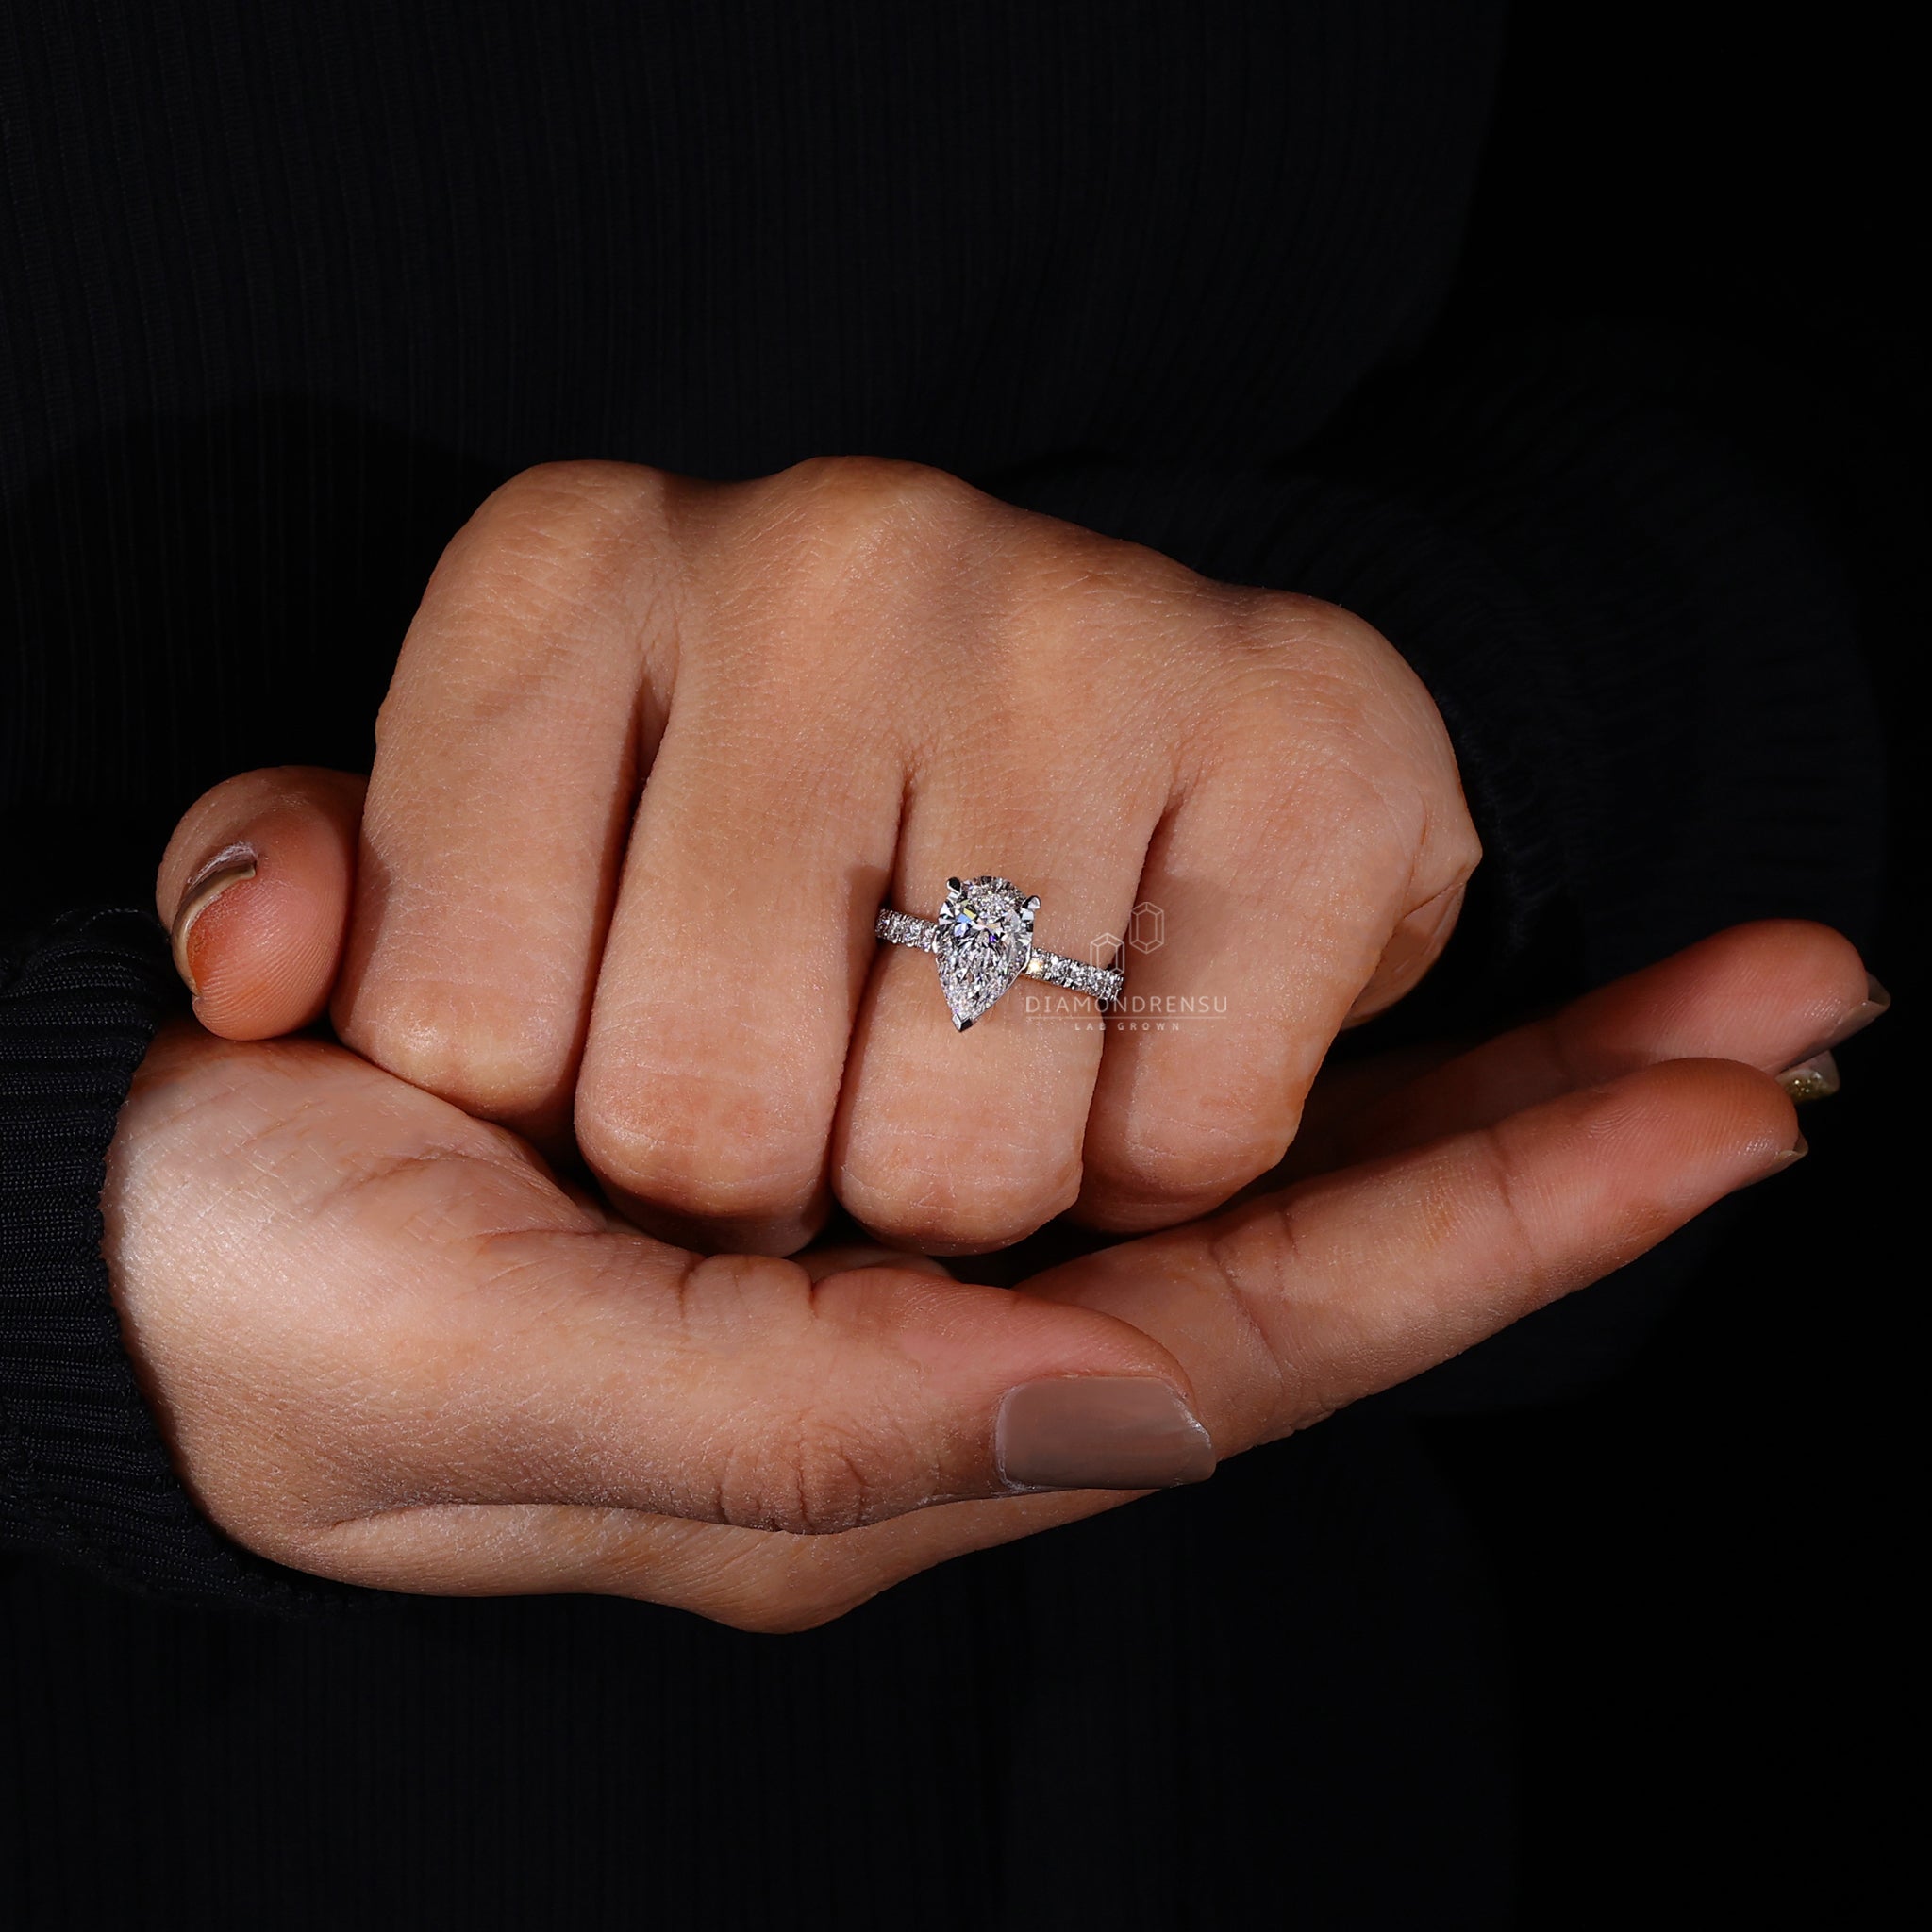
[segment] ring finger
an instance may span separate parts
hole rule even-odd
[[[833,1188],[855,1217],[885,1241],[943,1254],[983,1251],[1016,1241],[1073,1204],[1080,1190],[1084,1133],[1104,1037],[1092,1000],[1029,977],[1008,978],[1025,943],[1003,958],[999,930],[1028,899],[1039,899],[1031,937],[1036,946],[1087,964],[1098,938],[1120,932],[1132,907],[1148,841],[1162,814],[1172,778],[1157,737],[1126,710],[1077,701],[1102,687],[1097,674],[1047,691],[1010,686],[998,703],[983,697],[952,707],[942,726],[916,754],[893,878],[893,906],[924,920],[940,912],[955,878],[967,890],[935,956],[900,945],[882,946],[855,1030],[833,1141]],[[1056,658],[1063,670],[1081,654],[1063,631]],[[978,1018],[978,1002],[1004,983],[1008,990]],[[1074,611],[1062,613],[1070,628],[1092,621]],[[1031,622],[1053,621],[1035,605]]]

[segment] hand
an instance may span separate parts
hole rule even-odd
[[[608,1591],[678,1605],[748,1628],[794,1628],[824,1620],[929,1564],[1125,1500],[1080,1487],[1198,1477],[1211,1458],[1176,1400],[1198,1414],[1222,1457],[1305,1427],[1351,1400],[1406,1378],[1633,1257],[1724,1193],[1788,1165],[1796,1136],[1789,1099],[1765,1071],[1799,1061],[1865,1013],[1865,974],[1846,942],[1813,925],[1741,927],[1370,1100],[1335,1107],[1319,1125],[1335,1170],[1198,1225],[1108,1248],[1035,1279],[1022,1294],[934,1280],[903,1256],[864,1269],[759,1258],[697,1259],[625,1229],[554,1183],[525,1145],[335,1048],[308,1041],[233,1045],[184,1025],[156,1043],[123,1116],[110,1160],[106,1250],[130,1347],[188,1483],[210,1517],[251,1549],[350,1582],[432,1592]],[[1139,1434],[1108,1407],[1124,1389]]]
[[[1450,748],[1428,694],[1384,639],[1332,606],[1208,582],[1150,552],[1004,506],[942,475],[906,464],[835,459],[726,487],[616,465],[553,465],[506,484],[449,546],[408,636],[384,709],[355,868],[359,786],[338,774],[255,773],[213,791],[184,819],[163,864],[158,898],[209,1029],[241,1040],[306,1024],[329,999],[341,1041],[425,1091],[562,1149],[570,1133],[613,1201],[641,1226],[705,1248],[794,1252],[839,1200],[890,1245],[953,1253],[1008,1244],[1069,1208],[1111,1231],[1169,1225],[1215,1207],[1280,1160],[1331,1037],[1411,988],[1447,939],[1477,853]],[[1165,945],[1130,958],[1132,995],[1224,1004],[1182,1030],[1101,1030],[1088,1004],[1024,981],[966,1039],[956,1038],[928,958],[874,941],[880,903],[930,916],[952,875],[1002,874],[1041,897],[1040,945],[1080,958],[1150,899],[1165,910]]]

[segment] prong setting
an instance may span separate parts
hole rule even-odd
[[[1041,902],[1037,895],[1022,896],[1010,881],[989,874],[969,880],[948,877],[946,896],[934,922],[882,907],[874,928],[879,940],[932,953],[956,1031],[967,1031],[1023,976],[1091,997],[1105,1010],[1119,1000],[1124,975],[1120,967],[1091,965],[1034,946],[1034,927]]]

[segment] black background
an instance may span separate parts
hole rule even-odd
[[[1627,1372],[1597,1394],[1551,1407],[1426,1424],[1429,1453],[1478,1533],[1505,1632],[1515,1698],[1524,1927],[1878,1922],[1890,1846],[1906,1838],[1907,1791],[1883,1774],[1900,1731],[1907,1532],[1898,1497],[1911,1310],[1924,1272],[1912,1241],[1919,951],[1912,941],[1924,768],[1907,690],[1924,631],[1923,429],[1927,394],[1910,65],[1878,17],[1840,7],[1795,33],[1761,10],[1521,0],[1462,281],[1447,326],[1474,338],[1533,319],[1601,316],[1655,335],[1691,399],[1807,501],[1854,578],[1892,748],[1895,886],[1869,956],[1898,1008],[1841,1053],[1846,1091],[1806,1115],[1812,1158],[1754,1195],[1695,1286]],[[885,1890],[897,1862],[927,1872],[969,1836],[953,1821],[931,1847],[897,1827],[899,1791],[872,1766],[874,1790],[773,1792],[756,1741],[784,1701],[884,1727],[876,1657],[916,1657],[933,1678],[912,1690],[967,1738],[982,1693],[966,1666],[1029,1559],[1008,1551],[913,1586],[817,1638],[779,1646],[621,1605],[410,1606],[392,1642],[333,1627],[289,1636],[186,1622],[148,1658],[108,1593],[59,1575],[28,1606],[104,1661],[58,1733],[71,1757],[5,1763],[25,1885],[71,1900],[89,1896],[93,1871],[36,1872],[85,1830],[195,1924],[375,1923],[335,1902],[379,1884],[403,1923],[435,1924],[436,1885],[501,1837],[511,1878],[488,1923],[545,1924],[543,1901],[572,1896],[578,1924],[708,1923],[691,1857],[718,1766],[654,1762],[656,1803],[641,1802],[633,1710],[602,1694],[604,1660],[652,1629],[663,1654],[648,1716],[663,1738],[698,1737],[726,1761],[742,1737],[744,1791],[770,1803],[769,1829],[724,1883],[787,1901],[825,1868]],[[265,1767],[314,1750],[313,1786],[260,1784],[258,1808],[207,1823],[192,1845],[145,1839],[149,1767],[216,1762],[225,1777],[255,1750]],[[1099,1601],[1120,1558],[1111,1640],[1133,1650],[1136,1574],[1124,1559],[1200,1522],[1202,1547],[1245,1547],[1213,1529],[1263,1479],[1258,1457],[1181,1509],[1144,1506],[1132,1531],[1083,1530]],[[275,1668],[316,1657],[361,1688],[384,1723],[345,1707],[292,1744],[276,1727]],[[109,1734],[125,1682],[159,1682],[142,1724],[169,1747],[116,1765],[83,1761],[88,1738]],[[1392,1780],[1434,1807],[1442,1830],[1487,1794],[1443,1790],[1414,1720]],[[1199,1924],[1360,1924],[1314,1905],[1293,1870],[1265,1901]],[[1084,1842],[1065,1788],[1041,1788],[1042,1831]],[[232,1685],[261,1735],[195,1702],[205,1679]],[[418,1762],[382,1740],[436,1738],[445,1757]],[[1294,1607],[1255,1591],[1277,1644]],[[1357,1748],[1366,1725],[1351,1711],[1322,1736]],[[601,1856],[628,1833],[644,1847],[636,1870]],[[1083,1924],[1073,1890],[1034,1923]],[[0,1668],[25,1679],[38,1653],[23,1642]],[[559,1762],[578,1766],[576,1781],[533,1789]],[[67,1836],[46,1829],[38,1806],[68,1814]],[[800,1923],[782,1902],[761,1923]]]
[[[1882,1770],[1906,1727],[1901,1609],[1910,1602],[1901,1525],[1908,1320],[1925,1275],[1913,1227],[1922,962],[1916,918],[1925,821],[1922,713],[1908,696],[1926,639],[1923,110],[1887,17],[1853,8],[1814,15],[1648,3],[1611,8],[1527,0],[1520,5],[1458,307],[1464,325],[1521,310],[1607,315],[1650,325],[1688,351],[1689,373],[1711,414],[1805,496],[1853,574],[1890,746],[1892,886],[1869,959],[1897,1008],[1840,1055],[1844,1091],[1805,1113],[1811,1158],[1767,1188],[1634,1367],[1602,1393],[1548,1409],[1430,1424],[1431,1444],[1492,1560],[1510,1643],[1522,1750],[1523,1924],[1540,1928],[1688,1923],[1877,1923],[1897,1845],[1908,1840],[1907,1791]]]

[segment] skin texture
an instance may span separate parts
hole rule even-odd
[[[912,465],[832,461],[727,488],[614,465],[554,465],[506,485],[449,546],[410,632],[381,717],[372,779],[288,769],[230,779],[183,819],[158,882],[198,1016],[156,1042],[121,1119],[106,1193],[107,1253],[130,1346],[185,1477],[209,1516],[251,1549],[342,1580],[442,1593],[589,1590],[647,1598],[759,1630],[815,1624],[938,1560],[1119,1504],[1146,1441],[1084,1462],[1079,1416],[1163,1413],[1189,1477],[1424,1369],[1630,1258],[1727,1191],[1781,1170],[1800,1145],[1779,1073],[1870,1015],[1864,969],[1842,939],[1808,924],[1743,927],[1497,1041],[1314,1076],[1337,1029],[1401,997],[1441,951],[1477,856],[1440,720],[1387,642],[1331,607],[1208,583],[1152,554],[1013,510]],[[924,958],[873,941],[880,901],[930,911],[949,874],[1002,873],[1042,897],[1040,942],[1074,954],[1148,899],[1166,912],[1167,943],[1131,960],[1133,991],[1224,1001],[1223,1024],[1126,1033],[1003,1007],[959,1040]],[[928,1253],[1001,1248],[1066,1209],[1129,1239],[999,1290],[953,1281]],[[889,1245],[802,1254],[836,1197]],[[1000,1460],[1031,1424],[1034,1462],[1065,1491],[1031,1493]],[[285,1037],[327,1011],[343,1044]],[[758,974],[779,936],[790,970]]]
[[[1724,1194],[1788,1166],[1798,1142],[1790,1102],[1774,1077],[1861,1008],[1866,974],[1847,942],[1818,926],[1780,923],[1738,929],[1544,1020],[1412,1075],[1357,1076],[1311,1108],[1303,1177],[1202,1222],[1100,1250],[1003,1292],[859,1254],[830,1257],[830,1274],[766,1257],[700,1257],[668,1248],[556,1182],[529,1145],[337,1047],[308,1040],[234,1043],[185,1022],[159,1039],[142,1068],[110,1154],[105,1247],[129,1345],[186,1479],[211,1518],[248,1547],[318,1574],[435,1593],[591,1591],[668,1602],[749,1629],[795,1629],[824,1621],[931,1563],[1121,1503],[1122,1492],[1007,1493],[991,1448],[1002,1392],[1041,1376],[1107,1374],[1159,1380],[1192,1406],[1224,1459],[1413,1374],[1627,1260]]]
[[[1330,605],[1208,582],[1154,553],[1005,506],[941,474],[908,464],[833,458],[748,484],[707,485],[622,464],[547,465],[507,483],[448,546],[406,641],[383,711],[365,806],[355,778],[299,770],[249,774],[211,792],[184,820],[160,871],[159,908],[172,922],[218,854],[242,849],[258,868],[194,913],[199,1017],[232,1041],[271,1037],[326,998],[341,1041],[420,1089],[583,1159],[635,1223],[693,1247],[790,1254],[807,1243],[837,1200],[888,1245],[943,1254],[1000,1248],[1070,1208],[1095,1228],[1138,1233],[1208,1212],[1281,1160],[1329,1040],[1414,986],[1448,939],[1477,852],[1446,736],[1426,691],[1378,633]],[[873,940],[881,902],[930,915],[951,875],[1007,875],[1041,899],[1038,942],[1082,958],[1146,901],[1163,909],[1165,943],[1128,955],[1132,995],[1222,1003],[1219,1017],[1181,1031],[1102,1030],[1089,1002],[1013,993],[965,1039],[955,1037],[928,958]]]

